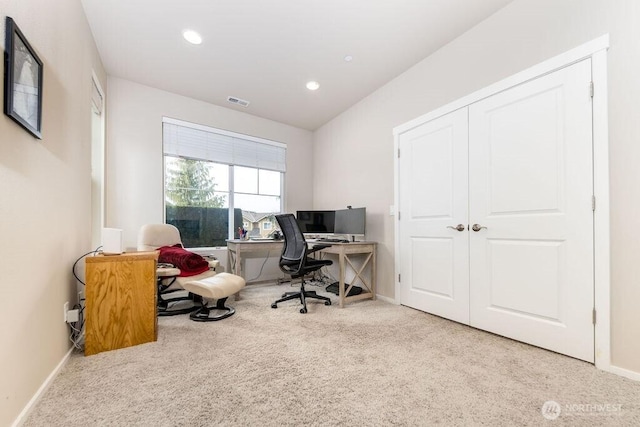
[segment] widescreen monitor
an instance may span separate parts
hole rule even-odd
[[[331,210],[306,210],[304,211],[296,211],[296,217],[298,222],[303,233],[310,234],[334,234],[335,215],[335,211]]]
[[[339,210],[335,210],[335,222],[334,233],[337,234],[365,236],[366,220],[366,208],[362,207],[363,208],[355,208]]]

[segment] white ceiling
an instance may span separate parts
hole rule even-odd
[[[507,4],[509,0],[81,0],[99,51],[108,74],[243,112],[310,130],[316,129],[395,77]],[[192,29],[203,35],[202,45],[190,45],[181,36],[183,29]],[[227,102],[228,95],[251,101],[247,109]],[[321,88],[314,92],[304,88],[308,80],[318,80]],[[351,62],[343,61],[346,55],[354,56]]]

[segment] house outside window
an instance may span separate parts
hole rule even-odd
[[[243,229],[252,237],[269,237],[276,214],[281,212],[284,205],[283,192],[286,146],[270,141],[165,118],[163,124],[165,211],[165,222],[175,225],[179,230],[185,247],[194,248],[225,246],[227,239],[239,238],[239,230]],[[263,227],[268,221],[271,225],[269,229]]]

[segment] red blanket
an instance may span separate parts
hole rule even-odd
[[[158,262],[172,264],[182,272],[178,275],[181,277],[188,277],[203,273],[209,269],[209,263],[200,255],[187,251],[178,244],[173,246],[165,246],[158,249],[160,253],[159,254]]]

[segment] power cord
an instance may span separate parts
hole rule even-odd
[[[68,322],[70,333],[69,338],[76,350],[83,351],[83,343],[84,313],[84,297],[80,303],[74,305],[73,309],[79,311],[78,321],[74,322]]]
[[[257,276],[251,279],[247,280],[247,282],[249,282],[258,279],[261,275],[263,271],[263,269],[266,263],[269,258],[270,251],[268,251],[263,262],[259,272]]]
[[[336,281],[331,275],[326,267],[322,267],[322,268],[316,271],[312,277],[310,284],[312,286],[324,287],[331,284]]]
[[[77,274],[75,270],[77,265],[82,259],[91,254],[93,254],[93,256],[97,255],[102,247],[103,246],[98,246],[96,249],[86,253],[79,258],[75,261],[72,267],[72,272],[77,281],[80,283],[84,286],[86,286],[85,282],[82,281]]]
[[[75,349],[82,351],[83,349],[84,322],[85,322],[84,316],[85,302],[85,298],[83,297],[73,306],[72,310],[78,310],[78,320],[73,322],[67,322],[70,330],[69,338]],[[77,281],[84,287],[86,288],[85,281],[81,280],[76,271],[76,267],[79,262],[87,256],[92,255],[94,256],[98,254],[102,246],[98,246],[96,249],[84,254],[75,261],[72,267],[72,272]],[[84,295],[84,291],[83,289],[82,295]]]

